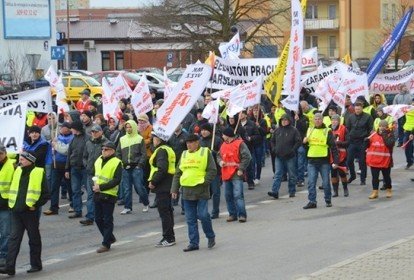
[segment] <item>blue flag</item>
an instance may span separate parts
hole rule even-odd
[[[384,64],[386,60],[397,44],[401,39],[410,21],[413,11],[413,7],[410,7],[409,11],[408,11],[396,26],[393,31],[388,38],[384,43],[379,51],[371,62],[367,70],[368,82],[369,86],[373,80]]]

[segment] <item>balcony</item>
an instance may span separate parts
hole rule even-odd
[[[339,28],[339,24],[338,19],[325,19],[318,18],[314,19],[305,19],[304,22],[304,29],[307,30],[336,30]]]

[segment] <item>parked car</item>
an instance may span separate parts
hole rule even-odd
[[[410,59],[412,60],[408,60],[404,65],[403,69],[406,68],[411,67],[409,66],[414,66],[414,59]]]
[[[100,83],[94,79],[90,77],[86,76],[68,76],[61,78],[66,92],[67,100],[75,101],[79,100],[80,96],[80,92],[81,92],[85,89],[89,89],[91,93],[91,97],[98,100],[102,99],[102,87]],[[56,94],[56,92],[52,91],[53,98]]]
[[[63,73],[67,73],[65,74],[73,76],[75,75],[88,76],[92,74],[93,74],[93,72],[85,70],[59,70]]]
[[[367,69],[371,62],[369,58],[356,58],[355,61],[358,65],[360,69],[360,71],[366,72]]]
[[[170,80],[176,82],[178,82],[181,77],[185,71],[185,68],[172,68],[167,70],[167,75]]]
[[[393,58],[389,58],[391,59],[388,59],[385,65],[385,72],[390,72],[397,71],[403,68],[404,66],[404,61],[402,59],[398,59],[397,64],[396,66],[395,59]]]
[[[155,73],[161,75],[163,75],[163,71],[161,69],[154,67],[141,67],[143,68],[139,68],[135,70],[134,71],[134,72],[139,73],[145,72],[146,73]]]
[[[28,81],[20,83],[20,87],[23,91],[25,90],[29,90],[31,89],[45,87],[50,86],[49,82],[43,78],[41,78],[36,80],[30,81]]]
[[[165,88],[164,81],[164,77],[165,76],[154,73],[145,73],[150,88],[154,88],[157,92],[157,98],[163,98],[164,88]],[[141,77],[143,73],[139,73],[137,74]],[[173,87],[176,83],[177,82],[173,81]]]
[[[133,91],[139,81],[141,76],[140,76],[136,73],[134,73],[126,71],[101,71],[103,72],[99,72],[91,74],[90,77],[94,78],[95,79],[100,83],[102,83],[103,76],[109,80],[116,78],[120,73]]]

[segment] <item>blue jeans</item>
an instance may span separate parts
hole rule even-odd
[[[86,204],[87,210],[87,214],[84,216],[89,220],[94,221],[95,219],[95,207],[94,203],[93,196],[94,193],[92,188],[94,184],[93,180],[92,179],[94,176],[90,174],[88,174],[87,177],[87,200]]]
[[[230,216],[237,218],[238,217],[247,217],[243,189],[243,181],[239,179],[232,179],[234,180],[224,181],[225,193],[225,197],[228,211]]]
[[[0,210],[0,259],[6,259],[7,255],[8,248],[7,244],[9,239],[11,227],[11,212],[8,210]]]
[[[354,161],[357,156],[359,159],[358,163],[361,170],[361,176],[360,174],[361,181],[365,181],[366,180],[367,172],[366,159],[366,155],[365,151],[366,147],[365,143],[357,142],[355,143],[351,143],[348,148],[347,151],[348,152],[347,159],[347,163],[351,177],[356,177]]]
[[[82,186],[86,180],[86,173],[84,169],[71,168],[70,176],[72,192],[73,192],[72,199],[73,207],[76,214],[82,214],[82,189],[81,191]]]
[[[289,180],[288,182],[288,186],[289,194],[295,194],[296,192],[296,157],[293,157],[289,159],[282,159],[278,157],[276,157],[275,162],[276,169],[274,181],[272,187],[272,192],[274,193],[278,193],[281,185],[282,179],[283,174],[284,175],[285,171],[287,171]]]
[[[413,164],[413,141],[412,141],[408,143],[405,148],[405,153],[407,164]],[[404,132],[403,143],[406,143],[408,140],[409,142],[409,136],[413,133],[409,132]]]
[[[115,204],[110,202],[104,201],[96,201],[94,206],[95,210],[95,221],[98,228],[103,237],[102,245],[110,249],[112,243],[116,240],[113,234],[113,230],[114,226],[113,221],[113,215]]]
[[[331,167],[329,163],[317,163],[317,164],[308,162],[308,196],[309,202],[317,204],[316,197],[317,197],[316,184],[318,176],[318,173],[320,173],[322,178],[322,184],[324,191],[324,196],[325,202],[331,202],[331,197],[330,174],[330,167]]]
[[[220,201],[221,191],[221,183],[222,185],[221,177],[220,175],[216,175],[210,185],[212,196],[212,203],[213,205],[211,214],[214,216],[218,216],[220,211],[219,210]]]
[[[188,228],[188,233],[190,241],[190,245],[198,247],[199,245],[199,241],[198,220],[200,220],[202,225],[203,232],[204,232],[207,238],[214,238],[215,234],[213,230],[212,225],[211,219],[208,210],[208,200],[202,199],[197,200],[183,200],[184,204],[185,216]]]
[[[132,210],[132,184],[136,192],[139,196],[144,206],[149,205],[148,194],[142,182],[143,180],[143,170],[140,168],[132,168],[130,169],[124,169],[122,173],[122,179],[121,184],[123,184],[124,192],[124,196],[125,208]]]
[[[307,166],[306,150],[302,144],[298,149],[297,152],[297,158],[296,156],[297,162],[297,181],[300,182],[304,182],[305,178],[306,164]]]

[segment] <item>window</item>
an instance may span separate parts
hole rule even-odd
[[[336,13],[336,5],[329,5],[328,8],[328,18],[332,20],[337,18]]]
[[[329,36],[329,57],[335,57],[336,55],[335,56],[336,46],[336,36]]]
[[[306,36],[305,39],[305,48],[309,48],[318,47],[318,36]]]
[[[71,78],[70,83],[70,87],[86,87],[88,86],[82,79],[76,78]]]
[[[62,82],[64,86],[64,87],[68,87],[68,79],[66,78],[67,79],[63,78],[62,81]]]
[[[102,71],[106,71],[110,70],[110,55],[109,51],[103,51],[101,52],[102,66]]]
[[[382,18],[384,21],[388,20],[388,4],[385,4],[385,2],[382,6]]]
[[[316,5],[308,5],[306,12],[306,19],[317,19],[318,17],[318,9]]]
[[[122,52],[115,52],[115,62],[116,70],[120,70],[124,69],[124,53]]]

